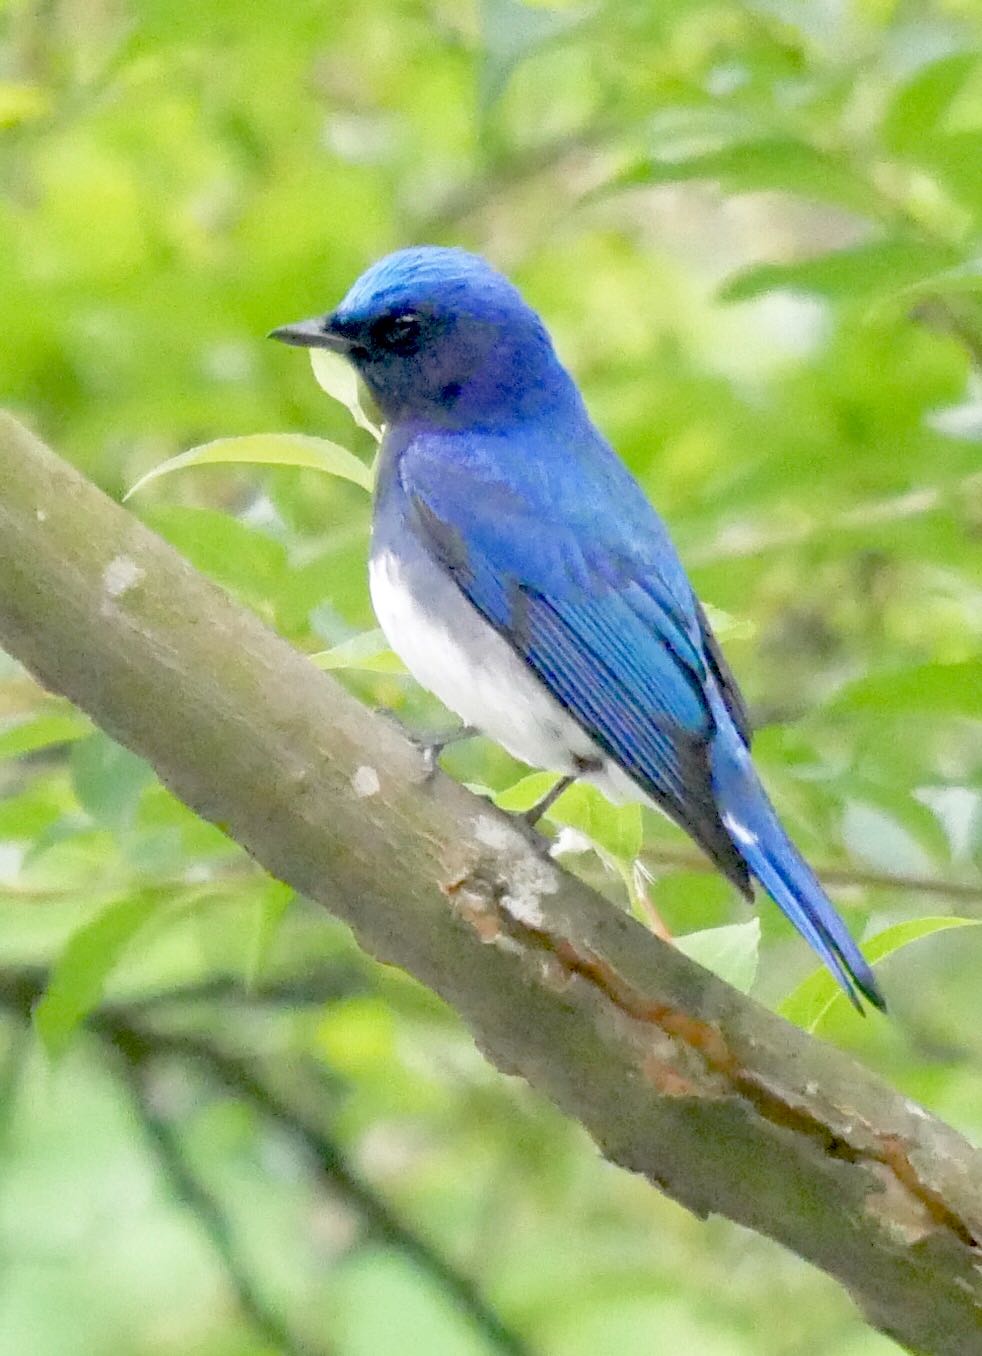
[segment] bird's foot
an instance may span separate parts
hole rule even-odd
[[[409,738],[421,752],[427,778],[432,777],[437,770],[439,758],[444,749],[454,744],[476,737],[480,733],[474,726],[464,725],[447,730],[409,733]]]
[[[418,732],[408,728],[393,711],[380,707],[378,712],[396,724],[405,737],[421,752],[424,768],[425,777],[428,781],[437,771],[439,757],[443,750],[451,745],[477,736],[480,732],[473,726],[465,725],[437,731]]]

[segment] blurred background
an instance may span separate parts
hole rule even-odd
[[[858,1018],[815,979],[813,957],[767,901],[756,917],[666,822],[574,793],[556,806],[568,858],[619,906],[654,913],[705,963],[843,1047],[976,1140],[982,1135],[982,932],[982,663],[982,264],[982,20],[975,0],[595,0],[545,6],[512,0],[198,0],[8,0],[0,5],[0,400],[116,498],[170,456],[221,437],[296,432],[329,437],[369,462],[374,441],[317,387],[305,357],[263,340],[270,327],[329,307],[377,254],[410,242],[458,243],[488,253],[541,309],[599,421],[666,517],[752,703],[760,768],[796,838],[823,874],[850,926],[879,955],[894,1019]],[[522,1085],[489,1069],[449,1010],[404,975],[365,959],[342,926],[261,874],[220,832],[184,811],[142,764],[0,657],[0,1352],[5,1356],[351,1356],[699,1352],[701,1356],[888,1356],[900,1349],[864,1327],[838,1287],[774,1245],[716,1219],[703,1224],[600,1158],[588,1138]],[[234,464],[181,470],[139,490],[132,510],[298,647],[318,654],[359,694],[423,728],[440,714],[378,646],[364,579],[369,502],[363,488],[312,469]],[[447,770],[517,806],[532,794],[526,770],[480,740],[446,755]]]

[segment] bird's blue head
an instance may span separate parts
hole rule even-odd
[[[424,246],[400,250],[377,261],[355,283],[333,313],[274,330],[272,337],[297,345],[329,348],[347,355],[359,371],[389,424],[417,420],[440,427],[502,427],[517,419],[554,412],[558,405],[578,399],[572,382],[558,360],[542,322],[513,285],[483,259],[460,249]]]

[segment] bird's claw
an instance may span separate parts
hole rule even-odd
[[[479,733],[475,727],[466,725],[435,731],[418,732],[408,728],[396,714],[387,708],[379,708],[379,713],[397,725],[401,732],[419,751],[422,759],[425,780],[430,780],[438,770],[440,756],[444,749],[453,744],[473,737]]]

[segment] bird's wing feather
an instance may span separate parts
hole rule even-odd
[[[697,615],[705,654],[730,717],[744,745],[749,749],[752,737],[752,729],[749,712],[745,701],[702,606],[696,601]]]
[[[587,501],[582,515],[562,503],[515,495],[507,484],[458,461],[418,454],[404,459],[400,476],[417,532],[473,605],[502,635],[594,742],[699,843],[740,887],[747,890],[747,871],[722,823],[713,795],[708,754],[714,723],[705,689],[709,669],[697,603],[687,584],[680,590],[681,569],[659,521],[649,507],[653,528],[647,539],[634,521],[628,533],[621,519],[609,524]]]

